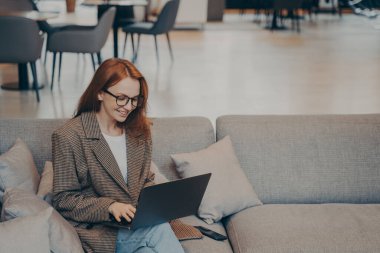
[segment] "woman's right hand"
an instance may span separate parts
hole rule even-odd
[[[109,206],[108,211],[115,217],[116,221],[121,222],[121,218],[124,217],[129,223],[134,217],[134,215],[136,211],[136,208],[129,204],[122,203],[118,202],[114,202]]]

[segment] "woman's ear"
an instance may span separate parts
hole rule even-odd
[[[100,101],[104,101],[103,100],[104,93],[101,91],[100,91],[97,96],[98,96],[98,100]]]

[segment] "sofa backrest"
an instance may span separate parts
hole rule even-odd
[[[153,160],[164,174],[170,179],[174,179],[178,178],[175,170],[175,166],[170,157],[170,154],[195,151],[206,147],[215,142],[215,135],[213,127],[211,123],[207,118],[197,117],[180,117],[176,118],[161,118],[153,119],[152,135],[153,141]],[[44,162],[51,159],[51,136],[54,130],[63,124],[68,119],[0,119],[0,155],[8,150],[14,143],[17,137],[21,138],[28,146],[32,153],[33,157],[40,172],[43,168]]]
[[[43,168],[44,164],[47,160],[51,161],[51,136],[54,130],[56,129],[64,123],[65,119],[0,119],[0,155],[6,151],[11,147],[12,147],[18,137],[25,142],[31,151],[35,162],[40,173]]]
[[[216,122],[216,129],[217,141],[229,134],[240,162],[255,190],[263,203],[361,203],[380,203],[380,115],[323,115],[295,116],[223,116],[218,118]]]
[[[176,118],[158,118],[153,120],[152,134],[153,142],[153,155],[152,159],[166,177],[172,180],[178,178],[173,161],[172,161],[170,156],[171,154],[191,152],[203,149],[215,142],[215,131],[209,119],[201,117],[180,117]]]

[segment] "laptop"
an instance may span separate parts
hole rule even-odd
[[[212,173],[205,174],[156,185],[146,187],[141,191],[136,209],[135,216],[130,223],[123,219],[122,222],[112,221],[103,222],[102,224],[109,226],[134,230],[142,227],[151,226],[167,222],[171,220],[191,215],[196,214],[203,197]]]

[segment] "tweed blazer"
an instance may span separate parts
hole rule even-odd
[[[115,159],[108,145],[101,132],[95,113],[90,111],[68,121],[64,126],[54,132],[52,136],[52,145],[54,173],[53,190],[54,194],[53,205],[65,218],[71,222],[76,229],[86,252],[115,252],[117,229],[103,226],[98,223],[109,220],[108,208],[114,201],[130,204],[136,206],[140,192],[142,188],[153,183],[154,175],[150,170],[152,146],[151,137],[144,134],[132,134],[126,130],[128,178],[126,183]]]

